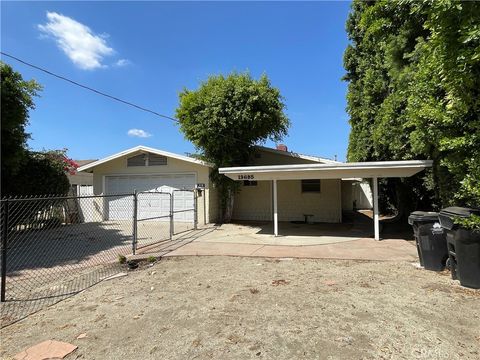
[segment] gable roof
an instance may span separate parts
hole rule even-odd
[[[133,148],[129,149],[123,151],[98,160],[84,165],[79,167],[76,171],[84,171],[91,170],[95,167],[105,163],[127,155],[135,153],[140,151],[168,157],[200,165],[209,167],[213,167],[213,165],[207,162],[190,157],[168,152],[161,150],[140,145]]]
[[[329,164],[341,164],[342,162],[337,161],[320,157],[307,155],[293,152],[280,150],[257,145],[256,147],[260,150],[273,153],[275,154],[293,157],[316,162],[320,163]]]

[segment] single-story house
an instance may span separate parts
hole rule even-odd
[[[67,177],[69,181],[70,185],[70,191],[71,195],[75,196],[80,195],[89,194],[93,192],[93,174],[86,172],[81,172],[75,171],[77,172],[71,174],[67,172]],[[97,160],[74,160],[74,162],[78,164],[80,168],[81,167],[96,161]]]
[[[233,215],[234,220],[274,221],[274,233],[278,236],[278,221],[303,221],[337,223],[342,222],[342,210],[351,210],[357,203],[376,205],[377,177],[403,177],[410,176],[432,165],[427,161],[413,161],[354,163],[345,163],[319,157],[299,154],[289,151],[284,144],[274,149],[258,146],[254,155],[248,164],[242,167],[222,168],[220,172],[233,179],[241,182],[240,191],[235,196]],[[212,164],[194,158],[143,146],[138,146],[79,167],[78,171],[93,173],[93,194],[122,194],[136,191],[171,191],[175,189],[203,189],[199,194],[197,219],[199,223],[213,223],[219,219],[219,201],[217,192],[210,179]],[[373,194],[369,189],[369,184],[361,179],[372,179],[374,189]],[[375,234],[378,239],[378,207],[377,205]],[[112,205],[107,216],[113,216],[115,209]],[[352,190],[352,186],[356,186],[358,190]]]

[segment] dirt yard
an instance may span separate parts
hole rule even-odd
[[[25,348],[45,340],[54,339],[71,343],[79,347],[68,359],[238,359],[251,358],[260,359],[480,359],[480,290],[463,289],[445,273],[440,274],[419,269],[406,262],[374,262],[319,260],[305,260],[220,257],[186,257],[162,260],[150,267],[130,272],[127,276],[103,282],[81,293],[1,330],[1,359],[8,359]],[[87,337],[76,339],[83,332]]]

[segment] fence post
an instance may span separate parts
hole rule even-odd
[[[197,230],[198,220],[198,204],[197,191],[195,190],[193,190],[194,202],[194,229]]]
[[[6,284],[7,262],[6,264],[7,258],[8,232],[9,202],[7,198],[4,202],[4,215],[2,223],[1,236],[1,282],[0,299],[1,303],[6,301]]]
[[[173,238],[174,230],[174,220],[173,205],[174,207],[173,198],[173,190],[170,194],[170,240],[174,239]]]
[[[133,213],[133,232],[132,251],[133,255],[135,255],[137,242],[137,235],[138,237],[137,230],[137,221],[138,203],[138,199],[137,190],[134,190],[133,197],[134,197],[133,202],[134,200]]]

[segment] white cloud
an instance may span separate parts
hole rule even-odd
[[[114,65],[118,67],[122,67],[130,65],[132,63],[127,59],[118,59],[120,60],[116,61]]]
[[[46,35],[54,38],[58,46],[70,59],[75,65],[82,69],[89,70],[105,67],[102,63],[103,58],[114,54],[115,50],[107,45],[106,39],[108,36],[107,34],[97,35],[87,26],[69,17],[53,12],[47,12],[47,23],[43,25],[38,25],[39,30]]]
[[[130,129],[129,131],[128,129],[127,135],[133,137],[147,138],[152,136],[153,135],[141,129]]]

